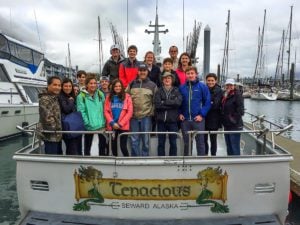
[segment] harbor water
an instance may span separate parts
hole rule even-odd
[[[0,141],[0,225],[15,225],[19,218],[18,201],[16,191],[16,179],[15,181],[16,163],[12,158],[15,151],[29,144],[32,138],[20,136],[6,141]],[[249,99],[245,99],[245,107],[247,112],[257,115],[265,115],[268,120],[283,126],[293,123],[295,127],[284,135],[289,138],[300,142],[300,102],[270,101],[256,101]],[[299,199],[295,199],[294,203],[290,207],[289,224],[300,225],[300,210]]]

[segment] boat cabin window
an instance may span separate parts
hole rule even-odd
[[[0,35],[0,58],[9,58],[9,54],[10,56],[9,52],[8,43],[6,38]]]
[[[4,65],[0,65],[0,81],[7,82],[9,82],[8,76],[3,66]]]
[[[40,52],[33,51],[33,57],[34,65],[38,66],[43,59],[44,58],[43,54],[39,53]]]
[[[11,55],[27,63],[32,64],[33,64],[33,60],[32,53],[31,49],[25,47],[12,42],[9,42],[9,46],[11,53]]]
[[[24,89],[26,94],[26,97],[29,97],[32,103],[37,103],[38,101],[38,94],[40,93],[40,89],[39,91],[38,87],[28,86],[23,86]]]

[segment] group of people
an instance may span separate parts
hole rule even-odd
[[[169,156],[177,156],[177,132],[181,130],[184,142],[184,156],[191,155],[190,131],[199,131],[195,136],[197,153],[199,155],[216,155],[217,149],[217,133],[204,133],[203,131],[216,131],[223,126],[225,131],[243,130],[243,123],[242,118],[244,111],[243,99],[240,92],[235,89],[234,79],[227,79],[224,92],[218,84],[216,74],[212,73],[207,74],[205,78],[206,83],[199,81],[197,68],[191,65],[191,59],[188,53],[183,53],[177,58],[178,50],[177,46],[171,46],[169,50],[170,57],[163,59],[162,69],[156,64],[154,52],[148,51],[145,55],[143,62],[137,60],[136,56],[138,49],[134,44],[127,48],[128,58],[123,58],[120,54],[120,47],[115,44],[110,49],[111,57],[104,65],[99,87],[96,77],[87,75],[85,71],[81,70],[77,73],[78,86],[74,85],[71,80],[67,78],[61,79],[55,76],[49,78],[47,88],[39,97],[40,122],[39,126],[40,130],[57,131],[63,131],[62,121],[69,113],[80,112],[86,131],[97,131],[98,137],[99,155],[118,155],[117,139],[120,134],[120,150],[124,156],[149,156],[149,135],[145,132],[158,131],[158,136],[157,156],[166,156],[165,146],[166,136],[165,132],[172,132],[168,134],[170,148]],[[59,132],[48,133],[42,131],[40,135],[44,142],[46,154],[62,154],[62,139],[66,146],[66,154],[77,155],[82,155],[82,138],[84,155],[90,155],[94,134],[90,132],[71,138]],[[241,134],[237,132],[225,133],[225,139],[228,155],[239,155]],[[111,142],[109,144],[105,131],[112,131]],[[131,141],[131,150],[130,155],[127,147],[128,136]],[[131,132],[129,136],[121,133]],[[111,144],[111,153],[107,151]]]

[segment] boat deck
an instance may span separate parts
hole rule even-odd
[[[117,225],[121,224],[124,225],[128,225],[132,224],[139,225],[159,225],[163,224],[168,225],[199,225],[197,224],[206,225],[234,225],[232,224],[241,225],[251,225],[260,224],[277,225],[281,225],[277,218],[273,215],[261,216],[252,216],[229,218],[216,219],[178,220],[134,220],[112,219],[106,219],[104,218],[100,220],[98,218],[83,216],[56,214],[36,212],[29,212],[29,213],[19,225],[53,225],[51,224],[60,225],[67,225],[65,224],[74,225],[108,225],[112,224]]]
[[[295,141],[285,137],[278,135],[279,136],[274,136],[275,142],[278,146],[290,152],[293,157],[293,161],[290,162],[290,177],[291,181],[290,185],[293,192],[299,196],[300,196],[300,147],[300,142]],[[269,133],[266,138],[271,139],[271,135]],[[250,124],[246,124],[249,126],[250,128]]]

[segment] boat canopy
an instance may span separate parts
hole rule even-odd
[[[44,58],[44,55],[38,51],[30,47],[26,46],[18,41],[14,41],[12,38],[8,38],[8,37],[0,33],[0,58],[2,58],[10,60],[15,63],[28,68],[34,73],[35,73],[38,67],[38,66]]]

